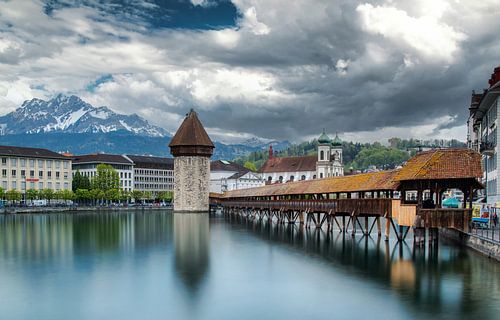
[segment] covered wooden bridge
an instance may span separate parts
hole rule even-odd
[[[420,153],[412,158],[400,169],[395,170],[276,184],[227,192],[222,195],[211,195],[211,202],[222,206],[225,214],[241,215],[254,219],[266,219],[280,223],[299,223],[320,228],[325,225],[330,229],[335,223],[341,231],[355,234],[358,227],[368,236],[376,225],[379,236],[382,232],[381,219],[385,219],[385,235],[388,239],[391,227],[402,241],[411,227],[422,230],[429,229],[434,232],[439,228],[455,228],[467,232],[471,216],[471,207],[464,204],[463,208],[451,209],[442,207],[442,196],[445,191],[451,189],[461,189],[470,204],[475,190],[483,188],[478,179],[482,178],[481,157],[477,152],[466,149],[438,149]]]

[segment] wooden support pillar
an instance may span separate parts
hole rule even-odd
[[[377,231],[378,236],[380,237],[381,235],[381,228],[380,217],[376,217]]]
[[[352,211],[351,218],[352,226],[351,235],[354,236],[355,236],[356,232],[356,222],[357,218],[354,211],[353,213]]]
[[[368,216],[365,216],[365,235],[368,235],[369,234],[369,230],[368,227],[369,229],[368,223],[369,225],[368,221],[369,222]],[[373,196],[373,193],[372,194]]]
[[[385,234],[385,241],[388,241],[389,240],[391,224],[390,219],[389,217],[386,217]]]

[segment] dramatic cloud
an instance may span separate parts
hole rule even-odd
[[[138,114],[173,132],[188,109],[195,107],[213,136],[222,141],[237,141],[254,136],[277,139],[301,140],[316,136],[323,128],[332,133],[337,131],[345,138],[366,141],[398,136],[435,137],[465,139],[465,126],[471,90],[485,87],[491,70],[499,64],[500,43],[498,37],[500,7],[493,1],[353,1],[349,0],[301,1],[213,0],[108,2],[81,1],[0,1],[0,113],[7,113],[31,97],[48,98],[58,93],[77,94],[94,105],[106,105],[118,112]]]

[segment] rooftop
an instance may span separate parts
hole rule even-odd
[[[316,167],[317,157],[315,154],[310,156],[290,157],[274,157],[267,160],[259,170],[260,173],[285,172],[310,171],[316,171]]]
[[[74,156],[73,161],[74,164],[85,163],[92,163],[113,164],[123,164],[132,165],[133,163],[132,161],[121,155],[107,154],[90,154],[86,155],[80,155]]]
[[[215,147],[197,116],[196,112],[192,108],[190,112],[189,112],[169,144],[169,147],[184,146],[198,146]]]
[[[0,146],[0,155],[9,156],[29,157],[38,158],[64,159],[68,160],[72,159],[65,156],[47,149],[37,148],[26,147],[8,146]]]
[[[409,160],[405,166],[398,170],[384,171],[344,176],[268,185],[261,187],[230,191],[226,193],[224,197],[247,197],[281,195],[333,193],[398,190],[400,183],[405,180],[414,180],[467,179],[476,180],[482,176],[481,163],[481,155],[473,150],[465,149],[438,149],[420,153]]]
[[[215,161],[211,161],[210,166],[210,170],[213,171],[226,171],[240,173],[245,173],[249,171],[251,171],[250,170],[239,164],[234,162],[231,162],[223,160],[217,160]]]

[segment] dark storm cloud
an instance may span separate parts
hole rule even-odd
[[[35,12],[36,5],[18,8],[6,7],[0,19],[0,25],[11,25],[0,45],[0,69],[4,75],[0,88],[23,93],[13,97],[35,95],[23,88],[44,87],[36,94],[49,95],[64,91],[79,93],[91,103],[109,106],[119,112],[136,112],[171,131],[175,130],[186,111],[195,106],[206,125],[221,137],[254,135],[267,138],[298,140],[316,134],[326,127],[329,132],[361,132],[371,140],[379,138],[391,127],[391,134],[437,136],[454,132],[460,139],[462,134],[456,127],[465,125],[471,89],[484,87],[492,70],[499,62],[500,45],[496,31],[500,25],[498,7],[492,2],[463,1],[458,3],[443,1],[314,1],[263,1],[241,0],[213,2],[199,1],[135,2],[133,6],[123,1],[108,3],[89,1],[72,2],[48,1],[35,25],[23,23],[34,18],[25,12]],[[0,102],[10,107],[8,93]],[[126,9],[115,15],[116,5]],[[18,52],[18,60],[13,59],[12,52]],[[34,36],[35,30],[44,30],[40,35]]]

